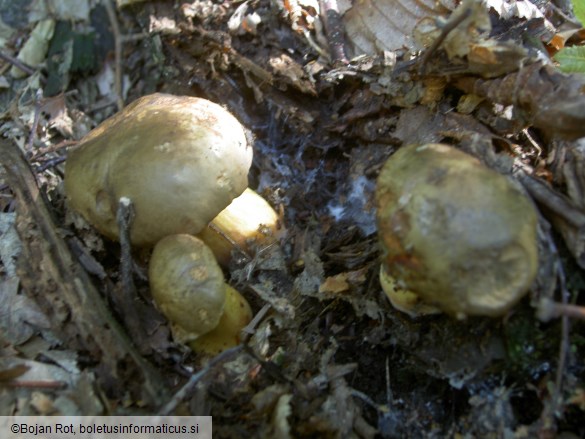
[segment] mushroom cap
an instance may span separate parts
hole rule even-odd
[[[402,289],[396,286],[396,281],[386,271],[383,265],[380,268],[379,279],[382,289],[391,303],[393,307],[409,315],[414,318],[419,316],[436,314],[441,312],[441,310],[434,306],[423,301],[419,295],[409,290]]]
[[[90,132],[81,142],[78,148],[70,152],[66,165],[65,189],[70,205],[103,234],[113,239],[119,238],[116,220],[118,201],[121,197],[127,197],[132,201],[136,214],[131,230],[131,242],[138,246],[150,246],[165,236],[178,233],[196,234],[248,186],[247,176],[252,160],[252,149],[247,143],[244,128],[228,111],[216,104],[200,98],[162,94],[157,93],[140,98]]]
[[[221,268],[217,263],[211,250],[199,239],[189,235],[179,234],[168,236],[159,241],[154,248],[149,265],[149,279],[152,295],[158,307],[171,323],[175,339],[179,342],[187,342],[211,331],[216,328],[223,314],[226,300],[226,286]]]
[[[413,291],[424,301],[460,318],[470,315],[499,316],[508,311],[529,289],[536,275],[538,266],[537,215],[534,205],[509,179],[484,166],[476,159],[447,145],[429,144],[421,146],[413,145],[400,148],[385,164],[378,178],[376,193],[378,230],[383,252],[383,269],[395,280],[397,288]]]

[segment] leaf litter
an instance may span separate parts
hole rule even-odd
[[[73,69],[69,42],[52,53],[68,62],[69,70],[49,96],[35,94],[59,65],[44,59],[25,62],[25,76],[18,80],[7,73],[47,13],[30,1],[26,33],[2,32],[2,53],[9,55],[0,79],[13,87],[1,88],[2,132],[18,149],[3,144],[2,224],[16,224],[16,236],[2,225],[2,355],[0,403],[1,414],[156,414],[169,407],[183,414],[213,414],[216,437],[433,437],[458,434],[470,436],[582,435],[583,322],[574,319],[569,333],[567,316],[540,323],[535,312],[545,299],[557,305],[561,315],[570,304],[583,307],[583,144],[584,79],[559,73],[547,56],[548,45],[570,14],[549,2],[489,1],[489,8],[479,2],[369,1],[359,3],[252,1],[236,4],[209,1],[175,2],[141,2],[115,8],[113,2],[90,3],[89,15],[69,16],[56,0],[51,15],[56,22],[75,22],[63,35],[66,42],[100,29],[118,29],[97,65]],[[62,191],[64,147],[116,111],[116,104],[156,91],[203,96],[228,107],[255,135],[255,157],[249,183],[278,210],[287,229],[278,245],[258,250],[255,256],[235,255],[227,273],[259,314],[247,329],[245,346],[209,361],[172,342],[167,324],[153,305],[143,276],[149,255],[136,252],[134,259],[139,304],[137,310],[149,342],[138,347],[128,342],[124,316],[109,297],[120,287],[119,248],[70,216]],[[540,275],[531,297],[503,320],[471,318],[461,323],[439,315],[415,320],[392,309],[383,296],[377,278],[379,256],[371,198],[377,175],[385,159],[404,144],[441,141],[454,144],[523,184],[540,208]],[[36,179],[17,179],[26,172],[15,151],[24,152]],[[56,43],[47,31],[37,50]],[[95,312],[79,302],[79,295],[95,302]],[[345,28],[345,41],[334,34],[336,22]]]

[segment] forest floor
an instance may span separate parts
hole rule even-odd
[[[0,180],[0,341],[0,415],[62,414],[67,415],[212,415],[214,437],[585,437],[585,325],[577,316],[584,304],[585,166],[585,79],[559,73],[549,55],[566,42],[581,45],[584,38],[563,2],[517,2],[491,1],[491,10],[475,2],[452,2],[365,0],[358,5],[316,0],[148,1],[117,8],[113,1],[15,1],[1,1],[0,128],[3,135]],[[120,269],[120,245],[104,238],[69,212],[63,187],[66,154],[87,132],[134,100],[155,92],[203,97],[228,108],[253,135],[254,157],[248,183],[278,211],[282,228],[277,244],[232,259],[224,275],[250,301],[255,317],[242,344],[210,360],[173,341],[167,323],[152,302],[145,273],[149,254],[134,254],[137,328],[115,298],[127,287]],[[530,293],[502,318],[470,317],[461,321],[443,314],[414,318],[391,307],[378,281],[380,258],[374,197],[377,177],[386,159],[404,145],[441,142],[477,156],[484,164],[520,182],[539,208],[539,271]],[[36,65],[21,65],[16,57],[33,34],[39,55]],[[424,51],[425,29],[432,36]],[[425,17],[428,28],[415,27]]]

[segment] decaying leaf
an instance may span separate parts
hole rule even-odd
[[[349,290],[350,286],[347,281],[347,273],[343,273],[333,276],[327,277],[323,283],[319,287],[319,293],[325,293],[323,292],[332,293],[339,293],[344,292]]]
[[[585,96],[583,92],[585,81],[579,76],[568,77],[558,71],[550,65],[537,62],[500,78],[492,79],[476,79],[472,77],[463,77],[456,80],[456,85],[463,90],[505,105],[514,105],[526,122],[540,129],[548,135],[560,137],[566,139],[575,139],[585,136]]]
[[[418,21],[427,16],[438,17],[447,15],[449,11],[437,2],[430,0],[360,0],[354,2],[352,8],[346,12],[343,18],[346,32],[353,56],[364,54],[373,55],[386,51],[403,50],[412,50],[417,47],[412,33]]]
[[[319,287],[318,293],[333,293],[333,294],[345,292],[349,290],[352,284],[363,284],[366,280],[366,270],[361,269],[354,271],[341,273],[337,275],[328,277],[325,280]]]
[[[292,409],[290,403],[292,399],[293,395],[289,394],[286,394],[279,397],[273,413],[272,423],[273,429],[273,437],[276,439],[287,439],[291,438],[291,427],[287,418],[292,414]]]
[[[9,277],[16,276],[16,261],[22,250],[22,245],[15,228],[16,214],[14,213],[0,213],[0,259],[4,267],[5,274]]]
[[[51,19],[47,19],[38,23],[25,44],[19,53],[17,57],[19,60],[32,67],[38,67],[45,59],[49,44],[50,39],[52,38],[55,27],[55,20]],[[13,66],[10,72],[13,77],[20,78],[26,76],[26,73],[17,67]]]
[[[5,336],[12,344],[17,345],[23,343],[31,337],[37,331],[51,328],[50,321],[34,300],[23,294],[19,294],[19,278],[13,277],[0,282],[0,326],[5,332]]]
[[[472,44],[476,43],[486,36],[491,29],[491,24],[488,11],[483,2],[472,0],[464,0],[453,12],[446,21],[439,24],[439,29],[444,30],[449,29],[448,33],[445,37],[441,47],[445,49],[450,60],[456,57],[462,58],[468,55]]]
[[[20,364],[0,370],[0,383],[5,383],[13,380],[21,376],[27,372],[30,368],[28,365]]]
[[[491,8],[503,18],[508,19],[513,17],[517,17],[526,19],[537,18],[543,18],[544,16],[537,6],[530,1],[504,0],[486,0],[486,4],[488,8]]]
[[[47,98],[42,102],[41,110],[49,115],[49,120],[48,122],[49,126],[54,128],[64,136],[69,138],[73,136],[73,121],[69,116],[67,110],[65,98],[64,94],[60,94],[51,98]]]
[[[248,13],[249,4],[249,0],[247,0],[237,7],[228,22],[228,28],[231,33],[242,35],[247,33],[256,34],[256,29],[263,19],[255,12]]]

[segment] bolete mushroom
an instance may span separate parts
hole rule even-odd
[[[140,98],[90,132],[81,142],[79,147],[70,152],[66,164],[65,189],[70,205],[101,233],[113,239],[118,239],[116,214],[119,199],[127,196],[132,202],[136,212],[130,235],[132,243],[137,246],[151,246],[165,236],[180,233],[197,234],[235,198],[245,190],[248,184],[247,177],[252,158],[252,148],[247,144],[245,132],[240,123],[224,108],[204,99],[158,93]]]
[[[394,305],[411,314],[422,314],[439,310],[460,318],[470,315],[501,316],[526,294],[536,276],[538,264],[537,233],[537,212],[530,199],[506,177],[488,168],[475,158],[452,147],[441,144],[427,144],[422,146],[412,145],[402,147],[388,159],[378,178],[376,193],[378,231],[383,255],[380,277],[383,288]]]
[[[252,318],[250,306],[240,293],[225,283],[222,271],[217,263],[211,250],[198,238],[184,234],[166,236],[155,245],[149,264],[149,279],[152,296],[161,312],[169,319],[173,335],[176,341],[188,344],[193,350],[213,355],[238,344],[240,331]]]

